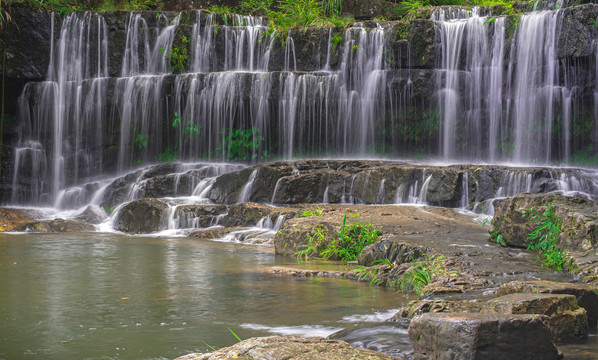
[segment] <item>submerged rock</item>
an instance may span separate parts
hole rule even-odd
[[[150,233],[164,229],[168,218],[168,212],[169,206],[161,201],[151,198],[130,202],[121,208],[114,222],[114,228],[120,231],[131,233]]]
[[[409,337],[414,347],[414,360],[445,360],[453,359],[468,360],[478,359],[482,360],[505,359],[551,360],[559,358],[557,350],[551,339],[551,335],[546,322],[548,317],[541,315],[510,315],[479,313],[435,313],[415,316],[410,323],[408,331]]]
[[[94,226],[80,221],[72,220],[67,220],[58,218],[58,219],[39,221],[24,223],[14,228],[13,231],[44,233],[52,233],[75,232],[91,232],[96,230]]]
[[[228,359],[261,360],[357,360],[386,360],[397,359],[388,355],[365,349],[355,348],[341,340],[332,340],[318,337],[278,336],[272,336],[247,339],[232,346],[220,349],[212,353],[206,354],[192,354],[176,358],[176,360],[205,360]]]

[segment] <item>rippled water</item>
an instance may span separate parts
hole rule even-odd
[[[26,235],[0,234],[0,358],[51,359],[140,359],[171,358],[191,352],[208,350],[204,343],[217,347],[230,345],[236,342],[228,327],[242,338],[277,334],[328,335],[343,328],[385,319],[406,299],[383,288],[341,279],[280,277],[263,272],[267,266],[283,264],[293,260],[275,256],[268,248],[184,238],[154,238],[92,233],[94,234]]]

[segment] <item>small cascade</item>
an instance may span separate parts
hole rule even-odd
[[[279,178],[276,183],[275,186],[270,203],[273,204],[275,204],[276,195],[279,189],[282,178]]]
[[[425,180],[422,185],[419,196],[417,199],[417,203],[422,204],[427,204],[427,197],[428,187],[433,175],[434,174],[430,174]]]
[[[322,203],[324,204],[328,204],[329,202],[329,187],[327,184],[323,194]]]
[[[285,53],[285,63],[284,70],[287,71],[295,71],[297,70],[297,66],[295,50],[294,42],[293,38],[289,35],[286,40]]]
[[[257,176],[258,170],[256,169],[257,170],[253,170],[249,177],[247,182],[242,189],[240,193],[238,203],[248,202],[250,198],[252,193],[253,187],[254,182]]]
[[[279,231],[284,223],[285,219],[285,215],[280,215],[278,216],[273,228],[274,231],[277,232]]]
[[[215,70],[215,62],[213,58],[215,51],[215,45],[213,41],[214,33],[214,29],[212,25],[213,18],[212,14],[207,15],[205,23],[202,31],[201,22],[201,11],[198,11],[196,17],[196,23],[193,25],[191,42],[193,45],[190,52],[191,64],[191,72],[209,72]]]
[[[385,203],[385,179],[382,179],[380,185],[378,196],[379,201],[378,202],[378,203],[383,204]]]
[[[269,229],[273,229],[274,227],[274,225],[270,217],[269,216],[265,216],[267,217],[262,218],[257,222],[256,227],[261,228]]]

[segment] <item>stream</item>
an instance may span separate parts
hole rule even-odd
[[[209,351],[207,344],[216,348],[232,345],[237,341],[229,329],[243,339],[256,336],[293,335],[327,336],[339,330],[366,324],[378,324],[391,316],[408,298],[387,289],[344,279],[282,277],[265,273],[267,266],[289,264],[293,259],[275,256],[271,249],[264,247],[177,237],[147,237],[102,233],[74,234],[0,234],[0,323],[0,359],[165,359],[199,351]],[[348,341],[397,354],[399,344],[409,347],[405,327],[390,325]],[[397,339],[389,342],[388,335]]]

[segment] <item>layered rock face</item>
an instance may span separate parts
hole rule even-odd
[[[67,189],[96,180],[101,174],[123,174],[141,163],[179,158],[187,160],[262,161],[273,155],[281,158],[357,156],[402,158],[415,156],[464,161],[509,161],[541,163],[591,161],[597,150],[591,147],[595,126],[596,56],[591,44],[598,34],[591,21],[598,11],[595,4],[583,4],[559,10],[489,19],[501,9],[480,8],[471,12],[454,8],[436,8],[422,19],[394,22],[365,21],[348,28],[311,28],[291,31],[287,36],[269,34],[267,18],[211,14],[204,11],[77,14],[63,16],[14,8],[12,16],[19,27],[7,27],[6,46],[7,59],[5,71],[10,97],[2,151],[2,200],[15,204],[57,204]],[[391,4],[374,0],[344,7],[360,18],[386,12]],[[429,201],[452,207],[459,196],[450,184],[464,180],[446,178],[447,196]],[[281,190],[290,187],[303,184],[281,182]],[[297,202],[301,199],[275,199],[275,202]],[[458,36],[446,37],[452,26]],[[539,94],[532,99],[525,100],[529,94]]]

